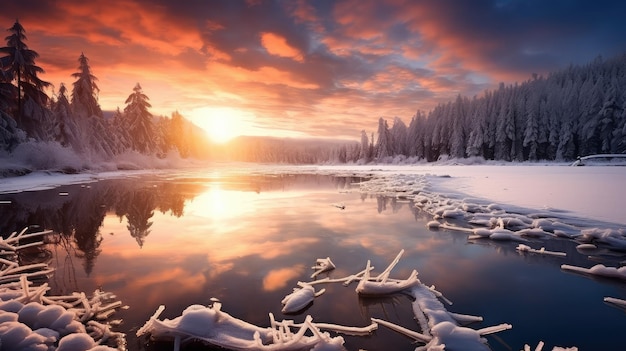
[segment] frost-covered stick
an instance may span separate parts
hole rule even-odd
[[[343,278],[332,279],[328,278],[312,281],[305,284],[314,285],[332,283],[343,283],[343,285],[347,286],[353,282],[353,281],[357,281],[362,279],[361,276],[365,273],[366,269],[360,272]],[[370,271],[374,269],[373,265],[372,267],[369,268]]]
[[[41,236],[49,234],[53,232],[52,230],[46,230],[44,231],[37,232],[26,234],[22,234],[25,232],[24,231],[19,235],[12,237],[6,239],[5,241],[9,243],[16,242],[20,241],[21,240],[34,237]]]
[[[8,264],[6,264],[6,268],[0,270],[0,276],[3,276],[13,269],[19,266],[17,263],[14,263],[10,265]],[[4,261],[6,261],[5,259]]]
[[[15,231],[13,232],[9,236],[6,240],[12,239],[13,238],[17,236],[20,236],[25,233],[28,229],[28,227],[24,227],[19,233]]]
[[[30,247],[39,246],[44,244],[44,242],[42,241],[37,241],[39,242],[35,242],[27,244],[16,246],[15,247],[16,251],[19,250],[21,250]]]
[[[45,263],[34,263],[36,264],[32,264],[23,266],[19,266],[15,267],[11,270],[8,273],[12,274],[27,270],[34,270],[42,268],[46,268],[49,266]]]
[[[125,333],[115,332],[111,331],[109,325],[100,323],[95,321],[88,321],[87,326],[93,331],[89,334],[95,339],[99,339],[97,343],[102,344],[112,338],[125,339]]]
[[[542,351],[544,345],[543,341],[539,341],[539,342],[536,348],[535,347],[535,351]],[[524,351],[531,351],[530,347],[527,343],[525,346],[524,344]]]
[[[451,312],[448,311],[448,314],[455,320],[460,323],[468,323],[481,322],[483,321],[483,317],[464,314],[455,313]]]
[[[353,335],[357,336],[364,335],[369,335],[373,331],[377,329],[377,324],[373,323],[365,327],[350,327],[333,324],[325,323],[312,323],[315,327],[321,330],[326,330],[344,334],[349,335]],[[300,327],[306,326],[302,323],[293,323],[293,321],[287,320],[289,321],[275,322],[276,325],[280,325],[286,322],[290,322],[287,326]]]
[[[98,311],[95,317],[96,319],[103,320],[108,318],[114,313],[116,309],[122,307],[122,303],[121,301],[117,301],[108,305],[102,306],[98,308]]]
[[[623,308],[626,308],[626,300],[610,297],[604,297],[603,301],[617,305]]]
[[[517,251],[524,252],[528,252],[532,253],[548,255],[557,256],[563,257],[567,255],[567,254],[563,252],[549,251],[544,249],[546,248],[542,247],[541,249],[537,250],[538,249],[533,249],[529,246],[523,244],[519,244],[516,248]]]
[[[160,305],[155,312],[143,326],[137,330],[136,335],[139,336],[143,335],[143,334],[147,333],[148,329],[151,328],[154,323],[160,315],[165,309],[165,305]]]
[[[40,302],[42,297],[49,288],[47,283],[42,285],[38,287],[32,288],[29,287],[30,283],[25,275],[21,275],[20,278],[20,285],[22,292],[22,297],[18,298],[17,300],[23,303],[36,302]]]
[[[0,258],[0,263],[9,266],[17,266],[20,265],[16,262],[2,258]]]
[[[296,334],[291,333],[289,329],[286,329],[289,331],[288,335],[284,335],[288,337],[288,341],[282,343],[283,346],[289,346],[294,345],[300,342],[306,332],[308,328],[302,327],[301,327]],[[308,314],[305,318],[305,324],[312,321],[312,317]]]
[[[4,239],[0,238],[0,248],[9,251],[3,251],[2,254],[6,255],[11,254],[15,254],[13,253],[17,250],[14,249],[16,248],[6,243]]]
[[[317,259],[316,261],[316,265],[311,268],[315,270],[316,270],[311,276],[310,278],[312,279],[316,277],[318,275],[322,273],[327,272],[336,268],[332,261],[331,262],[330,257],[328,257],[324,259]]]
[[[401,249],[401,250],[392,262],[377,278],[377,280],[379,280],[383,283],[385,283],[392,269],[396,266],[404,252],[404,249]],[[368,268],[369,266],[369,260],[368,262]]]
[[[0,284],[3,283],[18,280],[23,274],[27,277],[34,277],[42,275],[46,275],[54,271],[54,269],[47,269],[47,270],[36,272],[25,273],[13,274],[5,276],[0,277]]]
[[[482,336],[487,335],[495,333],[502,331],[508,330],[512,328],[511,324],[504,323],[499,325],[478,329],[477,332]]]
[[[434,285],[429,286],[431,287],[427,287],[436,297],[441,299],[449,305],[453,305],[452,301],[451,301],[445,297],[442,293],[437,290],[436,290]]]
[[[80,318],[80,321],[84,323],[86,321],[90,319],[95,314],[92,312],[92,308],[84,292],[81,292],[78,299],[83,306],[83,309],[80,309],[75,312],[79,312],[78,311],[82,312],[82,318]]]
[[[575,272],[579,273],[588,274],[626,280],[626,266],[618,267],[620,268],[612,267],[608,267],[601,264],[598,264],[588,269],[581,267],[562,264],[561,269]]]
[[[384,326],[392,330],[409,337],[414,340],[422,342],[427,343],[432,340],[432,337],[430,336],[419,333],[403,327],[387,321],[375,318],[371,318],[372,321],[376,323]]]

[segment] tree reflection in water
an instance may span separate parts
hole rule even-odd
[[[155,193],[147,189],[141,189],[124,194],[128,198],[124,199],[127,205],[119,208],[124,211],[123,213],[117,212],[121,219],[124,215],[127,220],[127,229],[129,230],[130,234],[137,242],[140,247],[143,247],[145,239],[150,232],[150,228],[154,222],[149,220],[153,217],[156,199]]]
[[[122,220],[126,219],[129,232],[141,246],[150,232],[154,210],[158,208],[163,214],[168,212],[177,217],[182,216],[185,202],[200,193],[204,187],[200,184],[178,183],[160,183],[158,189],[145,181],[127,180],[107,180],[85,185],[64,186],[55,189],[13,194],[4,194],[2,198],[8,198],[11,202],[11,206],[4,206],[0,218],[0,234],[6,236],[13,232],[32,225],[42,228],[53,230],[55,234],[48,239],[53,244],[66,250],[68,258],[75,257],[81,260],[85,272],[88,276],[93,270],[103,239],[100,229],[107,214],[115,213]]]
[[[100,247],[103,240],[101,230],[106,214],[115,214],[122,221],[126,220],[129,233],[142,248],[151,230],[155,210],[177,217],[183,216],[186,203],[205,191],[211,183],[218,183],[223,190],[232,189],[259,193],[265,191],[282,191],[296,187],[301,188],[313,188],[330,181],[334,187],[340,190],[349,189],[363,179],[358,177],[332,177],[313,175],[231,176],[223,177],[213,174],[206,178],[189,178],[165,181],[157,178],[103,180],[88,184],[64,186],[54,189],[1,195],[3,200],[10,200],[10,205],[2,205],[0,220],[0,235],[7,236],[12,232],[34,225],[40,228],[51,229],[56,233],[48,238],[55,250],[62,248],[66,253],[66,260],[72,261],[74,257],[80,259],[84,270],[88,276],[93,270],[95,262],[101,251]],[[73,262],[66,262],[65,267],[74,267]]]

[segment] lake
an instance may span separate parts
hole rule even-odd
[[[487,337],[492,350],[521,350],[526,343],[534,347],[543,339],[547,349],[557,346],[577,346],[581,350],[623,350],[626,321],[624,311],[603,303],[603,296],[625,297],[626,285],[616,280],[593,278],[561,271],[560,264],[591,266],[589,258],[576,250],[576,242],[557,238],[541,243],[549,250],[567,252],[567,258],[518,254],[515,242],[469,241],[464,233],[428,230],[425,224],[432,218],[414,207],[411,201],[359,193],[359,183],[366,178],[303,174],[257,175],[233,172],[211,172],[181,175],[167,174],[128,177],[15,194],[0,194],[0,233],[6,234],[32,224],[58,232],[42,255],[57,272],[50,278],[51,294],[65,294],[75,291],[92,292],[98,288],[115,293],[129,308],[114,315],[125,322],[117,329],[128,333],[128,350],[171,350],[171,344],[140,341],[133,335],[162,303],[167,308],[160,318],[176,318],[188,304],[211,304],[211,297],[220,299],[223,311],[259,326],[269,326],[268,311],[280,319],[292,319],[300,323],[308,313],[315,321],[354,326],[368,326],[370,317],[382,318],[417,331],[408,296],[401,295],[385,298],[359,298],[354,291],[355,286],[325,285],[327,291],[300,315],[282,315],[280,301],[301,281],[309,281],[316,258],[330,257],[338,269],[319,277],[340,278],[361,271],[369,258],[380,273],[402,249],[406,251],[390,277],[405,278],[416,268],[423,283],[433,285],[454,303],[448,311],[483,316],[485,321],[471,326],[476,329],[502,323],[512,323],[513,329]],[[416,343],[381,326],[370,337],[345,337],[347,350],[415,350]],[[604,264],[617,266],[625,257],[617,255],[604,258]]]

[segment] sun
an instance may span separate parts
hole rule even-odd
[[[211,140],[216,143],[225,143],[237,136],[242,135],[245,129],[246,123],[243,118],[244,114],[236,109],[225,107],[204,107],[193,110],[192,115],[192,121],[197,125],[205,130]]]

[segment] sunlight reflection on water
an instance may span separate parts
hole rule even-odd
[[[476,327],[505,323],[513,323],[513,330],[488,338],[493,350],[522,349],[524,344],[545,340],[549,345],[576,346],[585,349],[617,350],[620,332],[626,325],[623,312],[602,304],[602,296],[625,296],[626,292],[622,284],[604,280],[598,281],[560,271],[561,259],[518,255],[514,243],[468,242],[465,234],[427,230],[425,224],[430,218],[419,212],[410,202],[360,194],[354,184],[361,179],[313,175],[283,176],[230,176],[218,173],[198,178],[154,178],[100,181],[87,188],[68,186],[46,192],[15,194],[2,222],[4,234],[12,227],[36,223],[64,234],[69,239],[48,247],[54,254],[51,264],[58,269],[51,282],[53,292],[92,291],[99,287],[115,293],[131,309],[117,313],[124,321],[123,328],[129,335],[129,350],[145,349],[133,334],[162,303],[168,306],[162,317],[174,318],[189,304],[209,304],[211,296],[219,298],[229,314],[261,326],[268,325],[267,313],[272,312],[279,318],[302,320],[305,314],[311,314],[316,321],[361,326],[368,324],[370,317],[383,318],[416,330],[409,299],[405,296],[371,299],[358,298],[353,287],[331,286],[300,316],[282,316],[280,301],[300,281],[309,280],[311,266],[317,258],[330,256],[337,267],[331,277],[342,277],[362,270],[368,258],[379,272],[403,248],[407,252],[391,276],[404,278],[415,268],[424,284],[433,284],[454,302],[449,311],[484,316],[485,323]],[[412,350],[416,347],[407,339],[383,328],[366,338],[346,337],[348,350]],[[567,263],[588,263],[586,257],[577,253],[573,242],[555,240],[544,245],[568,253]],[[345,210],[334,207],[335,202],[345,204]],[[69,195],[59,198],[59,191]]]

